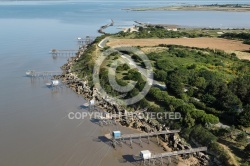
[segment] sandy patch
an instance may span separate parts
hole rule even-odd
[[[235,53],[239,59],[243,59],[250,60],[250,53],[246,52],[236,51],[226,51],[229,53]]]
[[[147,54],[148,53],[154,52],[158,53],[168,50],[168,48],[164,47],[145,47],[141,48],[142,51]]]

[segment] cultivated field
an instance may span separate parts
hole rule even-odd
[[[240,58],[245,59],[249,59],[250,61],[250,54],[248,53],[244,53],[244,56],[241,55],[242,51],[246,51],[250,50],[250,45],[244,44],[240,41],[234,40],[230,40],[218,38],[169,38],[167,39],[110,39],[107,45],[112,47],[119,46],[142,46],[140,47],[147,46],[156,46],[160,44],[170,44],[187,46],[192,47],[205,48],[218,49],[223,50],[227,52],[236,52],[237,56]]]

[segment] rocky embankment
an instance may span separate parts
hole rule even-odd
[[[106,33],[104,30],[109,27],[114,25],[114,22],[111,18],[111,23],[107,24],[108,25],[101,26],[101,28],[97,31],[100,33],[105,35],[109,33]]]

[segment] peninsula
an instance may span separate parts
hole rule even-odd
[[[122,125],[139,130],[146,133],[157,132],[167,130],[181,130],[174,139],[162,140],[162,146],[168,151],[178,151],[191,148],[193,144],[198,147],[205,146],[209,149],[206,154],[195,155],[196,164],[208,165],[209,163],[227,166],[249,164],[248,159],[250,146],[249,141],[250,114],[249,95],[250,66],[249,37],[250,33],[248,29],[189,29],[155,25],[147,25],[140,23],[134,27],[114,34],[104,34],[98,37],[90,44],[79,50],[76,57],[71,58],[62,68],[65,73],[55,78],[60,79],[78,94],[89,100],[95,100],[98,107],[111,114],[117,114],[126,112],[143,114],[150,113],[180,113],[182,118],[178,120],[172,120],[164,118],[133,118],[125,116],[116,120]],[[124,106],[108,96],[120,96],[125,100],[135,96],[149,83],[143,71],[148,68],[140,57],[139,52],[144,52],[153,68],[154,80],[148,92],[143,99],[131,105]],[[131,80],[137,82],[133,89],[126,93],[112,88],[109,81],[109,71],[120,86],[127,86]],[[105,90],[108,95],[102,95],[99,85]],[[99,77],[99,83],[93,78],[93,73]],[[179,161],[191,162],[179,156]],[[118,66],[114,67],[114,63],[117,59]],[[100,66],[100,70],[95,70],[96,66]],[[104,57],[104,61],[98,61]]]

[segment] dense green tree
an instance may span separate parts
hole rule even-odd
[[[239,97],[243,103],[250,103],[250,78],[249,76],[246,76],[242,77],[236,78],[229,83],[229,87],[231,91]]]
[[[230,135],[231,137],[230,132],[228,128],[219,128],[216,130],[214,130],[216,136],[218,136],[222,138],[229,138]]]
[[[216,79],[215,78],[211,80],[206,88],[205,92],[206,92],[211,95],[214,96],[220,96],[221,93],[224,88],[225,88],[226,84],[221,81],[222,80]]]
[[[135,69],[131,69],[128,71],[128,75],[124,77],[126,78],[125,79],[137,81],[142,79],[141,73],[140,73]]]
[[[211,114],[204,114],[201,119],[201,120],[203,124],[207,124],[212,123],[210,124],[215,124],[219,123],[219,118]]]
[[[156,70],[155,75],[154,73],[154,78],[157,80],[164,82],[166,81],[167,76],[167,72],[163,70]]]
[[[193,97],[194,92],[194,88],[193,87],[189,87],[188,92],[187,90],[187,95],[191,97],[192,95]]]
[[[133,59],[137,62],[141,62],[142,61],[140,57],[137,55],[134,54],[130,57]]]
[[[166,71],[175,69],[176,67],[172,61],[165,59],[158,59],[156,62],[156,67],[161,70],[165,70]]]
[[[240,99],[233,93],[229,89],[226,83],[219,79],[214,78],[213,80],[209,82],[208,87],[207,85],[205,92],[207,93],[204,97],[203,95],[202,101],[207,102],[208,105],[216,108],[221,110],[228,111],[236,111],[240,108],[242,107],[242,103]],[[213,97],[217,99],[215,103],[215,101],[213,98]],[[211,101],[214,101],[212,105],[211,106]],[[211,96],[208,96],[209,95]]]
[[[186,140],[189,140],[189,137],[192,130],[192,128],[182,128],[184,129],[180,131],[182,132],[180,133],[182,137]]]
[[[177,96],[180,97],[181,94],[184,93],[184,86],[182,82],[183,81],[181,76],[179,72],[177,71],[170,71],[172,72],[168,72],[166,84],[168,88],[168,90],[169,90]]]
[[[243,43],[246,44],[250,44],[250,39],[249,41],[250,37],[250,33],[247,33],[244,32],[240,33],[225,33],[220,36],[220,37],[230,39],[243,39]]]
[[[207,106],[213,106],[215,104],[216,100],[217,99],[213,96],[209,94],[204,94],[206,95],[203,95],[201,99],[202,101],[202,102],[206,103]]]
[[[227,110],[236,110],[240,108],[241,108],[242,104],[239,98],[230,91],[228,90],[223,93],[220,93],[220,98],[219,96],[220,100],[216,102],[218,103],[219,104],[220,104],[222,109]]]
[[[187,69],[196,69],[197,65],[195,64],[191,64],[193,65],[187,66]]]
[[[174,107],[174,109],[175,109],[182,105],[186,104],[185,103],[183,100],[175,98],[176,97],[170,97],[169,100],[170,103],[168,103]]]
[[[198,125],[192,128],[192,132],[190,133],[190,137],[194,139],[200,143],[200,144],[208,146],[208,145],[212,144],[212,143],[217,141],[217,137],[215,136],[206,129],[200,125]]]
[[[164,108],[153,105],[152,105],[148,108],[148,112],[164,112]]]
[[[210,71],[206,69],[203,68],[199,70],[199,76],[202,77],[207,81],[211,81],[217,79],[218,79],[216,73],[215,73],[212,71]]]
[[[158,101],[159,101],[167,103],[169,103],[169,96],[167,92],[163,91],[161,91],[158,96],[157,95]]]
[[[127,84],[127,82],[123,80],[119,79],[116,78],[116,81],[118,85],[122,86],[126,86]]]
[[[244,148],[246,149],[244,149],[248,156],[250,157],[250,143]]]
[[[240,113],[237,119],[238,123],[239,124],[246,127],[250,127],[250,105],[247,105],[244,109],[244,111]]]
[[[187,113],[183,121],[186,127],[190,128],[194,126],[195,124],[195,119],[192,118],[190,114],[191,113]]]
[[[152,87],[149,92],[148,94],[150,97],[157,98],[157,96],[160,96],[161,90],[160,89],[156,87]]]
[[[245,133],[241,132],[243,133],[238,134],[236,138],[237,143],[243,146],[245,146],[246,145],[248,141],[246,133]]]
[[[188,114],[189,113],[194,109],[196,108],[192,105],[190,103],[189,105],[185,104],[180,106],[175,110],[183,114],[184,115]]]
[[[148,108],[150,105],[148,101],[144,98],[143,99],[138,102],[138,103],[141,109],[142,108],[143,109],[144,108]]]
[[[231,163],[229,163],[230,156],[229,155],[224,149],[225,148],[221,147],[221,145],[216,142],[214,142],[210,144],[209,149],[216,153],[217,156],[216,156],[222,163],[223,164],[226,166],[231,166]]]
[[[244,40],[243,43],[245,44],[249,44],[250,46],[250,40]]]
[[[117,68],[117,71],[126,71],[130,69],[130,67],[125,63],[121,65],[120,64]]]
[[[194,81],[193,85],[199,88],[204,89],[205,89],[206,85],[207,85],[206,80],[202,77],[197,77]]]
[[[135,96],[139,94],[140,93],[138,89],[135,88],[133,89],[128,93],[130,98]]]

